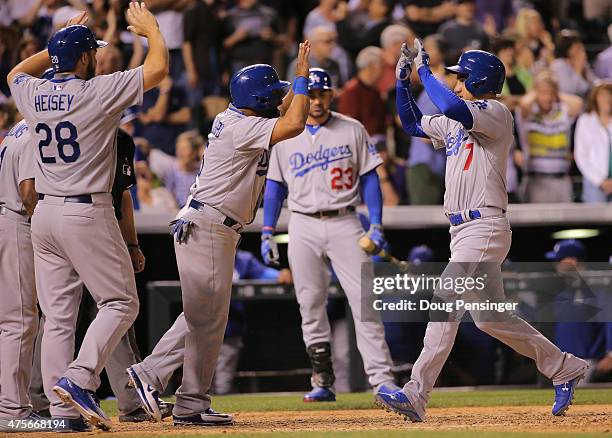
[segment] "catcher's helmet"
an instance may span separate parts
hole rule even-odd
[[[64,72],[73,70],[78,60],[83,53],[94,49],[106,47],[107,43],[103,41],[97,40],[91,30],[85,26],[81,25],[72,25],[61,29],[54,34],[49,41],[48,46],[48,53],[55,72]]]
[[[309,71],[308,86],[308,90],[332,90],[333,88],[332,81],[330,76],[327,71],[321,68],[311,68]]]
[[[247,108],[258,112],[273,109],[279,106],[291,83],[286,81],[279,80],[278,74],[272,66],[265,64],[255,64],[241,69],[234,75],[230,83],[230,89],[231,101],[236,108]]]
[[[505,67],[498,57],[488,52],[479,50],[470,50],[463,53],[460,57],[457,65],[445,68],[446,70],[457,74],[466,76],[465,85],[468,91],[476,96],[488,93],[500,94],[501,92],[505,78]]]

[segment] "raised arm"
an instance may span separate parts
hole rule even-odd
[[[404,130],[408,135],[417,137],[428,138],[421,126],[421,122],[422,114],[415,101],[410,88],[410,75],[415,56],[415,52],[408,49],[405,43],[402,46],[399,59],[396,68],[396,100],[397,112]]]
[[[431,71],[429,65],[429,57],[419,40],[415,38],[415,47],[417,54],[414,61],[420,78],[428,95],[432,101],[442,112],[448,118],[458,121],[467,129],[472,129],[473,125],[473,117],[465,101],[459,97],[444,84],[437,80]]]
[[[307,40],[299,45],[298,59],[296,66],[296,78],[293,84],[292,90],[284,99],[280,107],[281,115],[276,123],[271,136],[270,144],[275,144],[279,142],[299,135],[304,129],[309,112],[310,100],[308,96],[309,56],[310,50],[310,42]]]
[[[147,38],[148,42],[148,51],[143,64],[144,91],[148,91],[156,86],[168,75],[169,67],[169,57],[167,48],[157,22],[154,16],[147,8],[144,3],[136,2],[131,2],[127,12],[128,30],[136,34]]]

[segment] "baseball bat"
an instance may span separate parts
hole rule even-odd
[[[365,235],[359,239],[359,245],[368,255],[373,256],[378,256],[385,261],[396,265],[403,270],[407,268],[407,264],[399,260],[387,252],[383,248],[376,252],[376,244],[366,235]]]

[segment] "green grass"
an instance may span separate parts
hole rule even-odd
[[[300,394],[278,395],[242,395],[220,396],[213,397],[213,407],[222,412],[244,412],[329,410],[348,409],[374,409],[372,393],[352,393],[350,394],[339,394],[335,403],[303,403]],[[467,391],[434,391],[428,407],[505,406],[552,405],[554,393],[551,389],[523,390]],[[574,404],[612,404],[612,389],[580,389],[576,391]],[[117,416],[116,401],[102,401],[102,408],[111,416]]]

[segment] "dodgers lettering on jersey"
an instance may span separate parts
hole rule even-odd
[[[26,213],[21,197],[19,189],[19,185],[22,181],[35,178],[36,169],[35,152],[26,122],[22,120],[12,128],[0,145],[0,205],[1,205],[17,213],[24,214]]]
[[[231,105],[225,111],[217,115],[208,138],[208,144],[200,170],[191,189],[191,196],[198,201],[214,208],[242,224],[252,223],[260,203],[266,176],[268,170],[270,141],[277,118],[271,119],[246,115]]]
[[[110,193],[115,174],[116,150],[116,134],[122,113],[125,108],[142,103],[143,89],[143,68],[139,67],[132,70],[95,77],[86,82],[68,73],[56,74],[52,80],[38,79],[21,73],[9,84],[19,110],[26,120],[36,153],[38,171],[35,178],[36,192],[56,196],[71,196],[95,193]]]
[[[442,115],[423,116],[421,123],[423,130],[432,140],[435,148],[445,148],[447,159],[446,165],[444,206],[447,213],[456,213],[464,210],[490,206],[506,210],[508,202],[506,187],[506,170],[509,151],[514,140],[512,115],[505,105],[495,100],[466,101],[473,117],[474,125],[469,131],[459,122]]]
[[[268,179],[286,184],[289,190],[288,197],[289,210],[305,213],[310,213],[360,205],[359,176],[376,168],[382,161],[371,142],[363,125],[356,120],[333,111],[329,120],[319,127],[309,127],[297,137],[279,143],[272,149]]]

